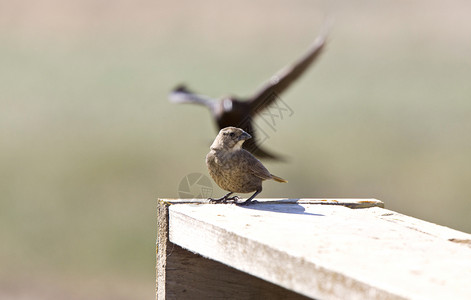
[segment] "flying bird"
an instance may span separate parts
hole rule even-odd
[[[280,182],[287,182],[286,180],[270,173],[259,160],[246,150],[241,148],[245,140],[251,140],[251,135],[239,128],[233,127],[228,127],[221,130],[210,147],[210,151],[206,157],[206,162],[210,175],[219,187],[230,192],[218,199],[209,198],[210,201],[226,203],[227,201],[231,200],[237,203],[238,196],[228,197],[234,193],[248,193],[255,192],[246,201],[239,204],[249,205],[254,197],[262,191],[262,181],[271,179]]]
[[[325,35],[320,35],[313,43],[305,54],[292,64],[284,68],[278,72],[256,92],[252,96],[245,99],[231,96],[215,99],[195,93],[193,92],[184,85],[180,85],[173,90],[169,96],[169,100],[174,103],[192,103],[205,106],[209,109],[214,120],[219,130],[231,126],[235,126],[241,128],[253,137],[243,144],[243,148],[249,151],[261,159],[274,159],[281,160],[280,156],[271,153],[261,148],[257,143],[255,139],[256,135],[253,124],[253,118],[255,117],[276,101],[283,92],[307,70],[309,66],[313,63],[322,51],[324,47],[326,38]]]

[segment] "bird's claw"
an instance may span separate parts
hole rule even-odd
[[[208,199],[209,203],[213,203],[211,204],[218,203],[224,203],[225,199],[223,198],[216,199],[212,198],[208,198],[207,201]]]
[[[238,196],[234,196],[232,197],[224,199],[227,200],[225,201],[231,200],[235,203],[237,203],[240,198]]]
[[[206,199],[211,203],[228,203],[228,201],[232,201],[236,204],[239,199],[239,197],[237,196],[229,197],[225,196],[217,199],[211,198]]]

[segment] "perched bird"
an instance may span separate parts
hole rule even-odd
[[[244,143],[243,148],[249,151],[259,158],[268,159],[280,159],[280,157],[260,148],[257,144],[255,138],[254,126],[252,124],[252,119],[264,110],[278,99],[280,94],[286,90],[295,80],[299,78],[323,50],[325,43],[325,35],[320,35],[314,42],[305,54],[293,64],[286,67],[277,73],[253,95],[245,99],[234,97],[224,97],[218,100],[205,96],[194,93],[183,85],[178,86],[170,93],[169,98],[171,102],[178,103],[191,103],[203,105],[208,107],[219,129],[231,126],[235,126],[241,128],[248,133],[254,138]]]
[[[228,198],[232,193],[255,193],[242,204],[249,205],[253,198],[262,191],[262,181],[272,179],[278,182],[288,182],[285,180],[272,174],[266,169],[262,163],[249,152],[242,148],[243,143],[251,138],[251,135],[239,128],[233,127],[227,127],[220,131],[210,148],[210,152],[206,155],[206,163],[211,176],[218,186],[230,192],[222,197],[217,199],[209,198],[212,202],[221,202],[225,203],[229,200],[236,202],[239,198],[236,196]]]

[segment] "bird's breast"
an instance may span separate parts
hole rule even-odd
[[[224,151],[223,153],[211,152],[207,155],[206,161],[209,173],[218,186],[227,191],[242,193],[249,193],[254,191],[261,186],[262,180],[258,177],[253,175],[250,171],[245,161],[241,161],[236,151],[232,152]]]

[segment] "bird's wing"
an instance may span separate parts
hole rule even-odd
[[[183,85],[179,85],[169,94],[169,98],[170,102],[175,103],[194,103],[204,105],[211,108],[214,104],[215,100],[206,96],[200,95],[194,93],[188,89]]]
[[[263,164],[251,154],[247,151],[243,150],[241,152],[243,153],[244,159],[247,163],[249,170],[252,173],[256,176],[262,179],[268,179],[272,178],[272,176],[269,171],[265,168]]]
[[[286,90],[294,81],[300,77],[311,64],[319,55],[322,51],[324,47],[326,39],[326,34],[321,34],[313,43],[305,55],[304,55],[293,64],[286,67],[281,70],[273,76],[271,78],[268,83],[264,84],[249,100],[251,103],[251,110],[254,115],[260,112],[276,100],[282,92]]]

